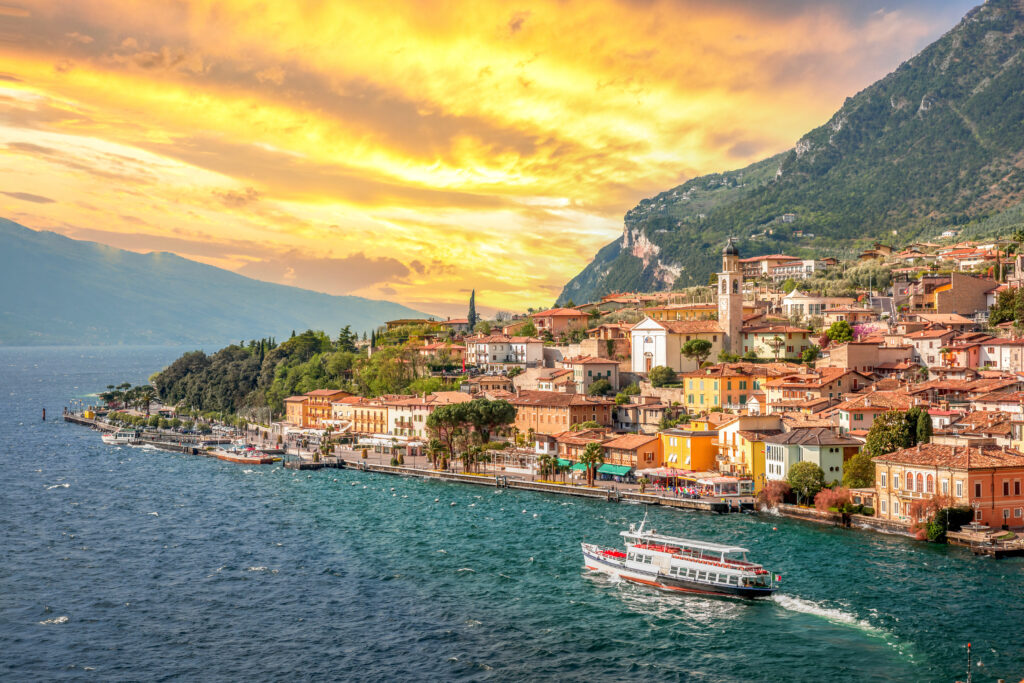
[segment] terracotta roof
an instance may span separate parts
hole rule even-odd
[[[836,434],[831,428],[821,427],[810,427],[808,428],[800,428],[781,434],[768,437],[765,441],[778,444],[794,444],[815,446],[830,445],[847,445],[852,446],[861,444],[860,442],[850,438]]]
[[[1024,467],[1024,455],[1013,449],[987,445],[978,447],[956,446],[928,443],[876,457],[876,462],[973,470],[1006,467]]]
[[[604,444],[605,448],[623,450],[634,450],[654,441],[658,441],[660,437],[656,435],[627,434],[608,441]]]
[[[914,405],[914,398],[905,393],[896,391],[874,391],[855,395],[840,403],[836,408],[843,411],[879,411],[898,410],[905,411]]]
[[[785,325],[767,325],[759,326],[755,325],[742,328],[741,332],[745,334],[758,334],[781,333],[810,333],[808,329]]]
[[[532,314],[531,317],[589,317],[588,314],[582,313],[578,310],[571,308],[554,308]]]
[[[305,396],[316,397],[327,397],[334,396],[338,394],[349,394],[341,390],[331,389],[318,389],[308,392],[306,392]]]
[[[938,329],[927,329],[905,334],[904,337],[910,339],[934,339],[953,334],[953,330],[944,328]]]
[[[710,320],[694,320],[690,321],[655,321],[669,331],[678,334],[723,333],[722,328],[718,321]]]
[[[618,365],[618,361],[611,359],[589,356],[575,356],[577,357],[565,358],[561,361],[564,364],[601,364],[605,365],[609,364]]]
[[[612,402],[578,394],[568,394],[559,392],[527,390],[529,391],[522,391],[511,401],[515,406],[525,406],[566,407],[584,405],[611,405]]]
[[[290,396],[292,397],[285,398],[283,402],[291,402],[295,403],[300,402],[304,402],[308,401],[308,396]]]
[[[586,430],[572,431],[567,431],[552,435],[557,442],[572,445],[580,445],[584,446],[590,443],[595,442],[602,443],[608,440],[608,434],[603,430]]]
[[[781,254],[773,254],[771,255],[765,255],[745,258],[738,261],[741,263],[750,263],[771,260],[801,260],[800,257],[792,256]]]

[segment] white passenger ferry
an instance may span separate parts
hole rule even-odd
[[[131,445],[138,441],[139,435],[137,431],[125,429],[119,429],[112,433],[105,433],[100,437],[104,443],[115,445]]]
[[[653,529],[646,529],[646,515],[639,528],[633,523],[628,531],[620,532],[625,539],[626,551],[582,543],[585,565],[588,569],[619,577],[624,580],[665,590],[746,598],[767,597],[776,590],[779,577],[770,573],[760,565],[748,561],[746,548],[660,535]]]

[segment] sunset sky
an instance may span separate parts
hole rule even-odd
[[[514,310],[551,305],[564,283],[621,231],[621,217],[639,200],[699,174],[735,168],[790,147],[804,132],[825,121],[843,100],[888,72],[954,25],[975,0],[721,0],[698,2],[571,0],[546,3],[418,2],[143,2],[88,0],[28,3],[0,2],[0,215],[29,226],[138,251],[168,251],[260,279],[331,293],[391,299],[431,313],[464,315],[469,289],[476,288],[478,308]]]

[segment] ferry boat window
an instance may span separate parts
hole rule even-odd
[[[707,572],[703,571],[698,571],[697,575],[697,579],[702,581],[707,580]]]
[[[739,581],[739,577],[738,577],[734,575],[729,577],[729,583],[734,586],[738,585]]]

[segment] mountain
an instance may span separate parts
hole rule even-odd
[[[557,303],[586,302],[609,292],[677,288],[706,283],[727,236],[736,236],[742,256],[777,253],[847,257],[876,238],[901,243],[938,234],[951,226],[970,226],[1022,203],[1024,187],[1024,1],[992,0],[968,13],[957,26],[887,76],[847,100],[827,123],[807,133],[790,150],[738,170],[699,177],[642,202],[625,214],[623,237],[601,249],[591,263],[565,286]]]
[[[255,280],[168,253],[139,254],[95,243],[74,240],[49,232],[38,232],[0,218],[0,290],[5,294],[0,302],[0,345],[38,345],[181,344],[214,346],[245,339],[274,336],[283,341],[293,330],[322,329],[332,335],[347,323],[356,331],[368,331],[391,319],[427,316],[399,304],[350,296],[334,296]]]

